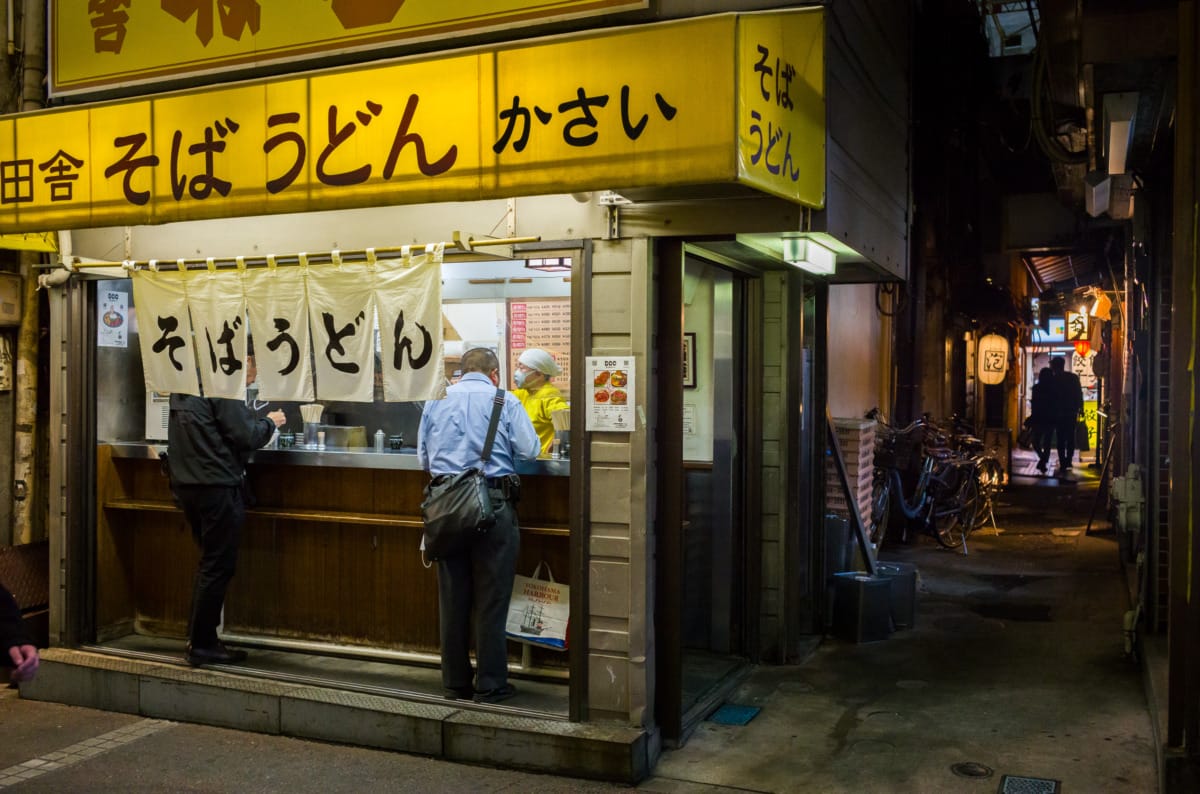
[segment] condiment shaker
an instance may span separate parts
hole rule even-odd
[[[383,430],[379,428],[374,435],[374,452],[383,452],[385,444],[385,434]]]

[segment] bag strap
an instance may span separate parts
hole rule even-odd
[[[551,583],[557,583],[553,576],[550,566],[544,560],[539,562],[532,575],[530,578],[538,581],[541,577],[541,573],[544,567],[547,579]]]
[[[498,425],[500,415],[504,402],[504,397],[505,391],[501,388],[497,388],[493,402],[493,406],[488,428],[484,446],[481,456],[481,460],[486,462],[490,457]]]

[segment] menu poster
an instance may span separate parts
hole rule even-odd
[[[565,396],[570,394],[570,309],[570,298],[510,300],[508,307],[510,361],[509,372],[514,372],[518,357],[525,349],[540,348],[551,354],[563,372],[551,381]]]
[[[98,331],[97,344],[101,347],[119,347],[123,348],[128,346],[128,293],[117,291],[99,290],[100,310],[98,317]]]
[[[635,370],[633,357],[587,357],[585,361],[586,371],[591,380],[586,413],[586,431],[598,431],[633,432],[635,428],[634,415],[635,393]]]

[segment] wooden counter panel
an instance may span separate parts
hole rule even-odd
[[[230,589],[226,610],[227,626],[236,633],[314,640],[408,650],[434,650],[438,646],[436,615],[436,579],[433,571],[425,571],[415,550],[418,538],[413,531],[379,529],[357,525],[274,521],[256,518],[247,522],[239,562],[239,571]]]
[[[427,475],[420,471],[347,469],[262,465],[251,468],[257,506],[248,511],[235,575],[226,601],[225,626],[232,633],[437,653],[438,643],[437,568],[424,569],[418,547],[421,528],[419,505]],[[185,636],[197,553],[183,514],[174,505],[156,460],[111,457],[101,445],[98,452],[99,475],[97,621],[102,632],[132,623],[145,632]],[[517,513],[523,529],[517,573],[531,576],[538,563],[546,560],[558,582],[569,579],[568,478],[527,475]],[[535,663],[564,667],[567,655],[535,649]],[[520,645],[512,645],[512,656],[519,659]]]
[[[138,514],[130,523],[121,522],[121,533],[132,536],[133,560],[129,573],[139,629],[185,636],[188,624],[194,575],[200,555],[193,541],[190,528],[181,512],[176,511],[173,515]]]
[[[95,621],[102,634],[110,626],[131,626],[135,617],[132,568],[134,556],[133,543],[136,531],[115,531],[109,520],[109,512],[98,508],[96,534],[96,566]],[[125,494],[124,486],[117,476],[117,472],[112,464],[111,451],[108,446],[99,446],[97,452],[97,495],[102,506],[108,498]],[[124,529],[133,518],[116,517],[117,527]]]

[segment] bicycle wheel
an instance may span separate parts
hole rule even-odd
[[[878,550],[886,536],[891,508],[891,486],[888,478],[884,477],[875,482],[871,504],[870,527],[869,538]]]
[[[979,494],[978,487],[974,477],[965,477],[954,495],[943,503],[935,506],[930,518],[934,537],[944,548],[955,549],[963,546],[968,535],[974,527],[978,508]]]
[[[979,495],[973,529],[979,528],[987,522],[992,513],[993,495],[1002,489],[1004,474],[1002,466],[996,459],[989,456],[984,456],[978,459],[977,483]]]

